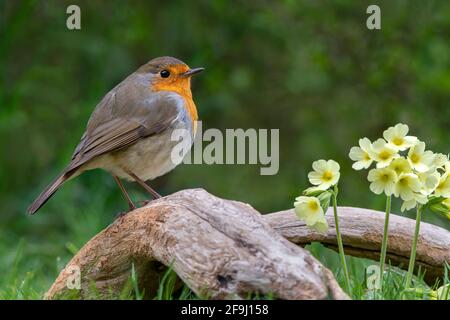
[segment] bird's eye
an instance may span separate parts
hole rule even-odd
[[[170,76],[170,72],[167,70],[162,70],[160,73],[161,77],[164,78],[168,78]]]

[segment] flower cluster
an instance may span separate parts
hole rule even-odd
[[[295,211],[298,217],[306,222],[307,226],[312,228],[320,232],[325,232],[328,230],[328,226],[325,214],[329,206],[331,197],[333,193],[329,189],[338,184],[340,176],[340,167],[338,163],[332,160],[318,160],[312,163],[313,170],[308,175],[309,180],[313,187],[309,188],[304,191],[305,196],[300,196],[296,198],[294,203]]]
[[[351,148],[349,156],[354,162],[352,167],[356,170],[369,169],[373,163],[376,167],[370,170],[367,177],[370,183],[370,190],[377,194],[393,195],[403,201],[401,211],[409,210],[419,205],[429,204],[432,209],[449,216],[450,210],[450,161],[447,155],[426,150],[426,145],[416,137],[408,135],[409,129],[406,124],[398,124],[384,131],[383,137],[372,143],[368,138],[359,139],[359,146]]]

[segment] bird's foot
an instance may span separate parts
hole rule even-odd
[[[161,198],[163,197],[159,194],[156,195],[158,196],[154,195],[153,198],[153,199],[146,200],[142,200],[137,202],[139,206],[139,207],[143,207],[147,205],[153,201],[157,199]]]

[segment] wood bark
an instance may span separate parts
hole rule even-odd
[[[218,198],[201,189],[189,189],[154,201],[119,218],[89,241],[73,258],[62,271],[44,297],[48,299],[64,298],[72,295],[82,299],[115,297],[129,281],[132,263],[138,276],[139,286],[149,298],[154,297],[167,265],[171,267],[183,281],[200,297],[216,299],[235,298],[247,298],[251,293],[268,294],[281,299],[348,299],[346,295],[338,285],[331,272],[301,247],[316,240],[336,250],[336,238],[332,211],[326,214],[331,229],[325,234],[314,232],[295,216],[293,210],[262,215],[247,204]],[[366,209],[339,207],[340,223],[346,254],[378,260],[383,230],[384,213]],[[450,231],[422,222],[416,263],[421,266],[430,282],[442,275],[445,262],[450,262]],[[414,220],[392,215],[389,231],[388,258],[394,265],[407,266],[414,225]],[[77,270],[81,271],[81,290],[69,289]]]
[[[157,262],[172,267],[179,277],[200,297],[215,299],[243,299],[254,293],[270,295],[282,299],[348,299],[347,295],[342,291],[331,272],[317,261],[309,252],[285,239],[266,222],[262,215],[247,204],[218,198],[200,189],[182,191],[154,201],[121,217],[87,243],[67,265],[46,294],[47,299],[63,298],[72,295],[83,299],[100,297],[105,298],[111,297],[111,293],[120,292],[129,278],[131,267],[133,262],[139,281],[140,287],[144,289],[148,297],[153,297],[161,279],[162,269]],[[81,290],[69,289],[74,276],[78,267],[81,272]]]

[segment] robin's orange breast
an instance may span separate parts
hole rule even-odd
[[[192,98],[188,98],[184,97],[183,98],[185,102],[185,107],[187,110],[192,122],[193,128],[193,134],[195,137],[197,126],[198,115],[196,106]]]
[[[195,134],[197,125],[196,124],[197,119],[198,121],[198,116],[197,109],[192,97],[192,93],[190,89],[190,81],[189,77],[184,79],[178,79],[172,82],[157,82],[152,85],[152,91],[170,91],[174,92],[178,94],[183,98],[184,102],[184,106],[188,112],[193,125],[194,136]]]

